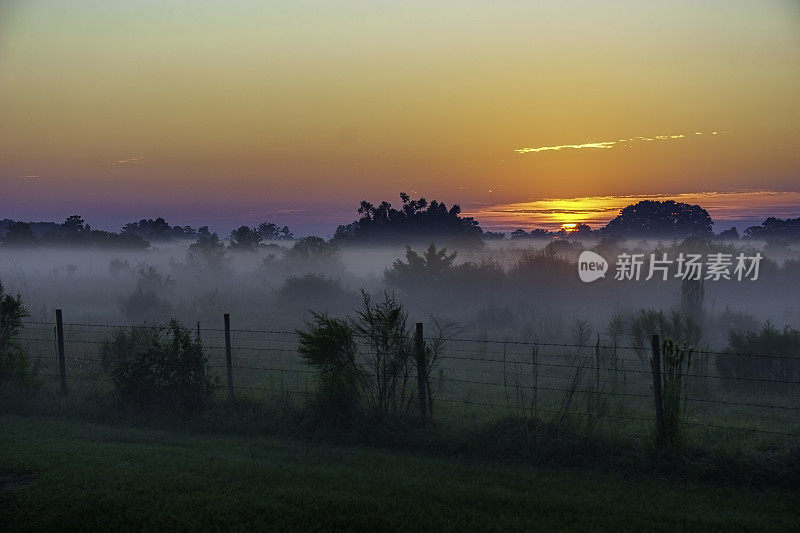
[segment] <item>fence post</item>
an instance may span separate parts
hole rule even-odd
[[[651,364],[656,413],[656,424],[658,439],[663,435],[663,404],[662,385],[661,366],[660,339],[659,335],[653,335],[651,340],[652,354]]]
[[[416,323],[415,340],[415,353],[417,370],[418,386],[418,395],[421,423],[426,424],[428,417],[428,403],[427,394],[428,390],[427,373],[422,323]]]
[[[59,365],[60,385],[62,394],[67,394],[66,368],[65,361],[65,347],[62,309],[56,309],[56,327]]]
[[[231,341],[230,318],[229,314],[225,312],[224,317],[225,340],[226,358],[227,384],[228,386],[229,399],[234,400],[234,388],[232,370],[232,352]]]

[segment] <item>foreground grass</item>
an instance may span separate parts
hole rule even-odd
[[[201,528],[280,529],[534,529],[792,529],[800,519],[795,503],[800,492],[776,489],[756,490],[662,481],[657,478],[629,477],[572,469],[556,469],[420,455],[407,452],[335,446],[282,437],[227,437],[61,420],[54,418],[2,415],[0,423],[0,523],[3,529],[197,529]]]

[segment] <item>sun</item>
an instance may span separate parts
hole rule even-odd
[[[578,224],[574,223],[565,223],[561,225],[561,229],[566,232],[571,232],[576,231]]]

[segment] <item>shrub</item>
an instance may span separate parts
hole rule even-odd
[[[305,331],[298,331],[300,342],[298,352],[307,362],[321,371],[314,404],[326,418],[341,423],[350,423],[357,414],[363,414],[373,421],[406,421],[413,411],[411,407],[419,400],[417,369],[412,333],[407,324],[407,313],[404,306],[386,292],[382,301],[373,302],[369,294],[362,290],[362,306],[350,320],[331,319],[327,314],[314,314]],[[433,399],[443,378],[438,362],[445,352],[446,345],[456,331],[454,323],[440,323],[433,318],[434,334],[422,340],[427,372],[424,380],[427,394],[429,413],[433,408]],[[432,387],[431,382],[438,372],[439,379]]]
[[[152,327],[142,326],[118,330],[111,339],[104,341],[101,354],[104,367],[110,374],[123,405],[139,410],[162,408],[186,412],[200,409],[205,403],[213,389],[199,333],[194,336],[176,320],[172,318],[166,327]]]
[[[369,350],[365,355],[366,366],[370,378],[367,382],[367,394],[369,399],[371,415],[377,418],[403,418],[408,415],[411,403],[416,395],[415,374],[416,363],[413,354],[413,344],[411,332],[407,324],[407,313],[402,304],[396,301],[394,297],[385,292],[383,301],[373,303],[368,293],[362,290],[362,307],[356,313],[353,325],[356,336],[363,340]]]
[[[360,385],[361,371],[356,362],[356,358],[358,351],[351,326],[345,321],[330,317],[326,314],[314,313],[311,320],[307,324],[307,331],[298,330],[299,342],[298,352],[307,364],[314,366],[319,372],[318,388],[313,402],[313,407],[320,419],[344,426],[350,425],[361,409],[360,394]]]
[[[5,293],[2,283],[0,283],[0,382],[25,379],[28,375],[28,368],[26,355],[16,340],[22,329],[22,320],[29,315],[19,295],[13,296]]]
[[[652,335],[659,334],[661,337],[675,339],[679,342],[684,342],[695,346],[701,338],[701,329],[698,323],[691,318],[678,312],[673,312],[668,316],[662,310],[657,311],[645,309],[641,309],[639,315],[630,321],[629,332],[632,345],[640,359],[644,360],[645,354],[650,350]]]
[[[662,342],[662,402],[663,416],[660,427],[657,428],[657,442],[663,451],[679,452],[682,444],[683,436],[682,427],[685,416],[686,398],[685,389],[686,385],[685,378],[690,372],[693,360],[693,349],[684,344],[681,348],[672,340],[668,338]]]
[[[800,381],[800,331],[787,327],[780,331],[769,322],[765,322],[759,330],[742,331],[731,330],[726,354],[720,354],[716,360],[716,365],[721,375],[730,378],[749,378],[745,380],[727,379],[722,382],[729,388],[737,388],[752,387],[755,382],[747,380],[772,380],[783,382]],[[769,384],[770,389],[774,390],[775,384]]]

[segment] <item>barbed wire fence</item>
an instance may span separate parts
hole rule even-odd
[[[602,423],[640,428],[656,423],[650,352],[642,347],[600,343],[582,344],[493,339],[483,336],[448,338],[445,350],[426,374],[433,383],[432,392],[437,411],[474,418],[487,418],[511,414],[529,417],[573,417],[593,424]],[[800,355],[749,353],[702,350],[695,353],[696,364],[687,370],[683,396],[687,405],[684,424],[700,431],[736,432],[797,441],[800,437]],[[296,331],[231,328],[227,317],[224,328],[197,327],[212,371],[217,379],[216,387],[232,397],[236,394],[304,398],[314,395],[316,370],[304,364],[297,352],[298,336]],[[111,380],[102,367],[100,355],[103,344],[117,329],[154,326],[63,322],[59,311],[54,322],[27,321],[21,340],[40,376],[58,379],[65,394],[73,379],[92,386],[112,388]],[[762,361],[761,370],[747,375],[722,373],[711,363],[722,358]],[[368,347],[361,344],[362,356],[368,355]]]

